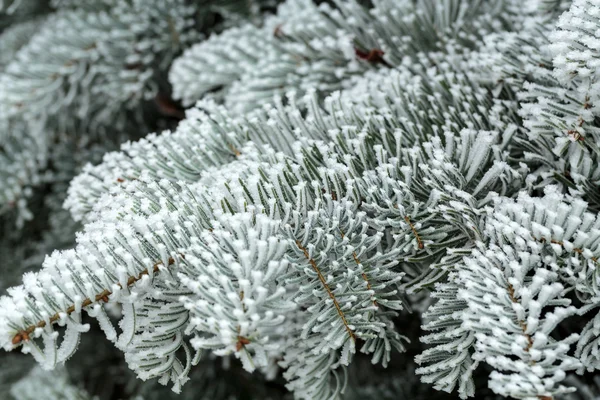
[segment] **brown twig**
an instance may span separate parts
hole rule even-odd
[[[408,223],[416,238],[419,250],[424,248],[424,245],[416,229],[412,223],[411,222],[410,218],[407,216],[404,217],[404,218],[407,223]]]
[[[524,321],[520,320],[519,319],[519,324],[528,342],[527,346],[525,350],[526,352],[530,352],[529,351],[533,345],[533,340],[530,335],[525,333],[527,329],[527,325]],[[518,301],[515,296],[514,293],[514,288],[510,283],[508,286],[508,291],[510,299],[513,303],[518,303]]]
[[[30,339],[29,335],[33,333],[38,328],[43,328],[47,325],[46,321],[41,321],[36,324],[28,327],[16,333],[12,340],[12,345],[17,345],[24,341],[28,341]],[[108,296],[112,295],[111,291],[105,289],[94,297],[94,299],[89,298],[85,298],[80,306],[83,308],[95,303],[102,301],[105,303],[109,301]],[[138,274],[138,276],[131,276],[128,278],[126,286],[129,287],[149,274],[149,269],[145,269]],[[53,324],[59,320],[62,312],[52,315],[49,319],[49,323]],[[68,315],[72,314],[76,309],[75,305],[71,305],[63,312]],[[153,265],[152,270],[155,274],[158,272],[163,262],[161,261]],[[170,266],[174,264],[175,260],[171,257],[168,261],[168,265]],[[123,288],[122,284],[117,284],[119,288]]]
[[[365,272],[362,272],[362,277],[365,282],[366,282],[368,290],[372,290],[372,287],[368,278],[368,277]],[[362,265],[355,251],[353,251],[352,255],[354,260],[356,264],[362,267]],[[377,301],[374,298],[373,303],[374,307],[378,307]],[[343,240],[345,236],[344,232],[340,230],[342,238]]]
[[[303,253],[309,262],[313,269],[317,274],[320,281],[334,305],[341,319],[348,334],[353,341],[355,341],[355,334],[350,328],[344,313],[339,304],[335,296],[327,284],[325,279],[317,265],[315,261],[311,258],[309,253],[307,249],[297,239],[296,244]]]
[[[564,249],[564,242],[555,240],[550,240],[550,243],[559,245],[563,247]],[[579,248],[573,248],[572,251],[578,254],[583,254],[583,249]],[[541,243],[545,243],[547,242],[545,238],[538,239],[534,237],[533,238],[534,240]],[[592,257],[589,259],[595,263],[598,263],[598,258],[596,257]]]

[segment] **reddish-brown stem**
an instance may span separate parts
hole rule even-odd
[[[564,248],[564,242],[555,240],[550,240],[550,243],[559,245]],[[578,254],[583,254],[583,249],[579,248],[573,248],[572,251]],[[538,239],[534,237],[534,240],[541,243],[547,243],[546,239],[542,238],[543,239]],[[596,257],[592,257],[589,259],[595,263],[598,263],[598,258]]]
[[[529,352],[529,351],[533,345],[533,340],[529,334],[525,333],[527,329],[527,325],[524,321],[520,320],[519,319],[519,324],[528,342],[525,351]],[[508,290],[510,299],[513,303],[518,303],[518,300],[516,299],[513,286],[509,284],[508,286]]]
[[[309,262],[313,269],[317,274],[320,281],[325,290],[332,301],[341,319],[348,334],[353,341],[355,340],[355,334],[350,328],[344,313],[339,304],[335,296],[329,287],[325,279],[317,265],[315,261],[311,258],[309,253],[307,249],[302,245],[300,241],[296,241],[297,246],[303,253]]]
[[[368,290],[372,290],[372,287],[368,277],[365,272],[362,272],[362,277],[365,282],[366,282]],[[353,251],[352,256],[357,265],[362,266],[362,265],[356,253],[356,252]],[[373,299],[373,306],[378,307],[377,301]],[[344,232],[340,230],[342,238],[342,239],[345,237]]]
[[[411,222],[410,218],[407,216],[404,217],[404,218],[406,222],[407,222],[416,238],[418,247],[419,249],[423,249],[424,247],[424,245],[416,229],[412,223]]]
[[[46,321],[41,321],[36,324],[28,327],[16,333],[12,340],[12,345],[17,345],[24,341],[28,341],[31,334],[38,328],[43,328],[47,325]],[[103,302],[108,302],[109,300],[108,296],[112,294],[111,290],[105,289],[93,298],[86,298],[82,301],[81,308],[86,307],[94,303]],[[128,278],[126,286],[130,287],[136,282],[140,280],[145,276],[149,274],[149,269],[145,269],[138,274],[138,276],[131,276]],[[49,319],[50,324],[56,323],[60,318],[62,312],[52,315]],[[76,311],[75,305],[71,305],[63,312],[68,315],[69,315]],[[153,265],[152,270],[155,274],[158,272],[160,267],[163,263],[160,261]],[[171,257],[168,261],[169,266],[174,264],[175,260]],[[119,288],[123,288],[122,284],[117,284]]]

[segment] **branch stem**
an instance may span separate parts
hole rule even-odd
[[[14,346],[30,339],[30,335],[38,328],[43,328],[47,325],[46,321],[41,321],[36,324],[30,326],[16,333],[11,341]],[[85,298],[81,304],[81,308],[89,306],[94,303],[102,301],[105,303],[109,302],[108,296],[112,295],[112,291],[105,289],[93,298]],[[127,281],[127,287],[131,286],[135,283],[143,278],[144,276],[149,274],[149,269],[145,269],[138,274],[138,276],[130,276]],[[56,323],[60,318],[60,313],[56,313],[49,318],[49,323],[52,324]],[[159,261],[151,267],[153,273],[159,272],[159,269],[163,262]],[[69,315],[74,313],[76,309],[75,305],[71,305],[63,312]],[[175,261],[171,256],[168,261],[168,266],[174,265]],[[124,287],[120,284],[117,284],[121,289]]]
[[[313,269],[317,274],[320,281],[334,305],[341,319],[348,334],[353,341],[355,341],[355,335],[348,323],[344,313],[340,306],[338,301],[326,282],[324,277],[321,272],[313,258],[311,258],[309,253],[307,249],[302,245],[300,241],[296,240],[296,244],[303,253],[311,265]]]

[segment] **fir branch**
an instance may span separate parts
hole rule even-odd
[[[527,329],[527,324],[524,320],[518,319],[518,323],[520,326],[527,341],[527,345],[525,349],[526,352],[529,352],[534,343],[532,337],[526,333]],[[522,307],[519,302],[515,295],[515,291],[513,286],[509,283],[507,287],[508,292],[510,299],[513,303],[517,304]],[[532,365],[536,363],[532,359],[530,362]]]
[[[71,185],[65,206],[84,226],[74,249],[56,252],[45,259],[41,272],[28,274],[0,300],[0,342],[8,351],[20,345],[47,369],[69,360],[89,326],[81,323],[82,306],[123,353],[129,366],[141,380],[156,378],[179,391],[203,352],[272,378],[282,377],[295,398],[322,400],[344,396],[347,375],[363,358],[356,346],[376,364],[396,370],[395,351],[402,351],[414,317],[422,324],[424,350],[416,359],[421,380],[444,392],[456,390],[461,398],[483,395],[474,384],[485,373],[494,394],[524,399],[551,400],[572,392],[568,372],[600,369],[599,268],[600,251],[598,117],[600,0],[546,0],[524,4],[517,0],[419,0],[335,1],[285,0],[274,14],[259,20],[257,3],[237,0],[199,5],[183,0],[141,2],[52,0],[63,30],[46,22],[30,43],[28,30],[3,30],[11,60],[0,77],[7,89],[0,92],[12,120],[0,113],[0,129],[10,133],[22,121],[23,126],[0,159],[0,201],[19,208],[39,170],[62,159],[48,155],[43,129],[69,130],[73,121],[100,131],[119,131],[125,123],[114,115],[144,123],[146,103],[170,123],[182,119],[176,130],[151,135],[105,156],[101,164],[87,166]],[[196,26],[204,8],[226,14],[243,7],[253,16],[251,23],[218,17],[220,32],[197,44],[174,62],[169,74],[174,98],[193,108],[185,111],[163,93],[163,73],[178,50],[212,29]],[[122,304],[119,335],[105,303]],[[44,122],[33,135],[26,131],[43,115]],[[78,25],[93,27],[73,42]],[[400,312],[411,302],[413,317]],[[48,57],[48,42],[59,52]],[[133,126],[138,137],[147,129]]]
[[[549,241],[551,244],[555,244],[560,246],[564,248],[564,249],[568,251],[563,241],[553,239]],[[577,254],[582,255],[584,254],[585,249],[576,247],[574,247],[569,251],[571,251]],[[597,264],[598,264],[599,258],[594,256],[590,256],[592,257],[586,258]],[[541,243],[547,243],[547,240],[544,238],[535,238],[534,236],[534,240]]]
[[[367,287],[368,290],[372,290],[372,287],[366,272],[363,271],[361,274],[363,279],[366,283]],[[353,251],[352,254],[354,260],[358,266],[362,268],[363,266],[360,261],[356,253],[356,251]],[[373,305],[377,307],[378,307],[378,305],[376,299],[373,299]],[[345,237],[344,232],[340,230],[342,239]],[[337,200],[334,197],[333,200]]]
[[[320,281],[323,287],[332,301],[339,315],[350,338],[354,341],[356,340],[355,334],[350,327],[343,311],[341,308],[339,303],[329,286],[313,258],[311,258],[308,251],[302,244],[299,240],[296,240],[296,244],[298,248],[302,251],[304,255],[309,262],[313,269],[317,274]]]
[[[29,335],[33,333],[38,328],[43,328],[47,326],[47,321],[40,321],[39,323],[30,326],[16,333],[12,340],[12,345],[19,345],[21,342],[30,340]],[[85,298],[82,302],[81,306],[82,308],[101,302],[108,303],[109,297],[112,293],[110,290],[106,289],[96,295],[93,299],[89,298]],[[150,274],[149,270],[145,269],[138,274],[138,276],[130,276],[127,281],[127,287],[131,286],[140,280],[145,276]],[[49,321],[50,324],[54,324],[60,320],[62,312],[50,316]],[[158,273],[163,262],[159,261],[151,267],[153,273]],[[69,315],[75,312],[76,308],[73,304],[64,311],[65,314]],[[168,266],[174,265],[175,261],[171,256],[168,260]],[[117,282],[117,285],[120,289],[124,289],[121,284]],[[185,258],[182,254],[181,258]]]

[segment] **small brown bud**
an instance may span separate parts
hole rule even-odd
[[[238,340],[236,344],[236,351],[238,351],[238,352],[246,345],[250,344],[250,340],[244,337],[240,336],[238,336]]]
[[[16,334],[13,338],[12,340],[12,344],[15,345],[20,344],[22,340],[22,336],[20,334]]]

